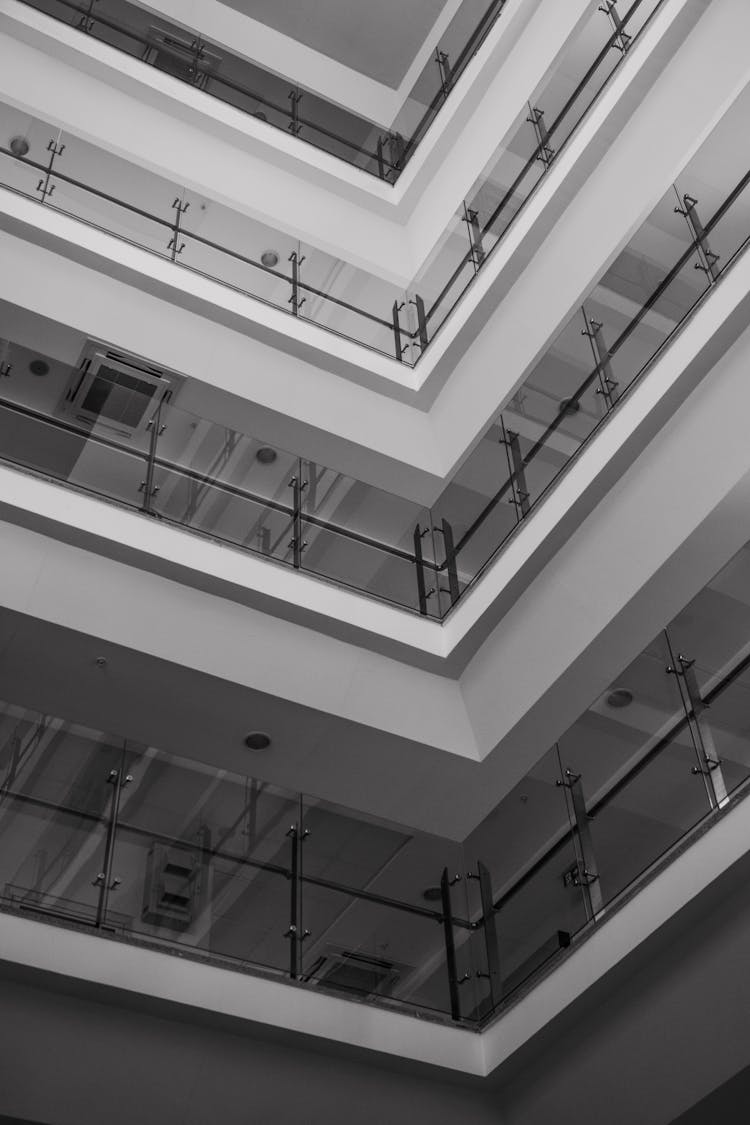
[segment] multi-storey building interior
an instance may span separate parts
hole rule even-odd
[[[375,1122],[656,1125],[745,1121],[750,1051],[748,1025],[750,713],[750,132],[750,4],[745,0],[287,0],[0,0],[0,986],[3,1004],[0,1115],[36,1125]]]

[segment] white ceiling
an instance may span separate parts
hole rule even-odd
[[[224,4],[390,87],[397,88],[436,20],[445,6],[446,0],[378,0],[374,3],[363,0],[316,0],[312,3],[301,0],[219,0]]]

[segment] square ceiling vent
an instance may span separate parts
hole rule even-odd
[[[84,349],[79,365],[74,371],[58,408],[57,414],[74,418],[88,428],[102,428],[124,437],[131,438],[143,432],[161,404],[173,401],[176,393],[184,378],[126,353],[109,348],[96,341],[89,341]]]

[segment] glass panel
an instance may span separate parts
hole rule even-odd
[[[528,107],[524,107],[509,135],[472,193],[470,207],[477,212],[484,242],[489,251],[497,243],[546,169],[546,163],[541,158],[539,136],[533,124],[531,111]]]
[[[434,528],[441,528],[444,520],[450,525],[457,554],[458,581],[461,591],[471,582],[498,545],[517,526],[518,514],[512,499],[508,455],[502,428],[496,425],[490,428],[459,470],[432,509],[432,517]]]
[[[614,31],[611,22],[601,6],[595,10],[557,61],[549,81],[536,99],[536,105],[544,108],[546,124],[550,134],[550,147],[558,153],[621,59],[621,52],[608,45]]]
[[[3,131],[2,146],[5,150],[0,161],[0,173],[3,185],[13,189],[38,201],[42,198],[37,186],[44,182],[46,169],[51,155],[47,147],[50,141],[56,141],[58,130],[53,131],[51,127],[22,111],[4,104],[0,104],[0,127]]]
[[[231,543],[283,561],[291,562],[293,490],[289,483],[298,471],[298,460],[290,454],[256,439],[167,405],[161,412],[162,431],[159,440],[154,481],[158,490],[153,499],[153,510],[163,517]]]
[[[43,360],[36,351],[13,344],[8,348],[7,359],[12,365],[12,377],[3,381],[4,398],[0,400],[0,447],[3,459],[132,506],[143,507],[149,437],[148,424],[154,409],[155,381],[140,377],[138,371],[106,359],[103,352],[92,363],[87,374],[54,360]]]
[[[48,183],[45,176],[44,189],[52,191],[44,198],[47,205],[125,240],[165,256],[169,254],[168,246],[172,233],[170,226],[174,218],[172,204],[176,193],[172,186],[137,165],[117,157],[68,133],[63,134],[49,127],[50,141],[57,149]]]
[[[306,797],[304,812],[303,878],[302,901],[304,928],[311,931],[302,948],[302,979],[351,995],[398,1002],[449,1014],[451,1009],[440,887],[442,870],[447,867],[451,879],[460,876],[449,892],[455,924],[453,930],[458,978],[469,976],[459,987],[460,1012],[465,1018],[475,1009],[474,975],[462,850],[459,845]]]
[[[379,175],[379,163],[377,145],[381,131],[377,124],[355,115],[349,111],[329,102],[309,91],[305,91],[298,110],[301,127],[298,137],[375,175]]]
[[[419,595],[414,550],[415,527],[429,528],[429,514],[416,504],[305,460],[302,471],[302,535],[305,546],[302,561],[303,568],[380,596],[401,605],[419,609]],[[434,569],[426,572],[426,584],[435,588]],[[430,563],[429,538],[422,541],[424,557]]]
[[[477,218],[465,216],[454,216],[429,260],[414,280],[412,288],[424,303],[428,338],[432,339],[468,286],[473,280],[483,256]],[[477,248],[472,251],[472,244]]]
[[[677,676],[667,671],[672,663],[664,634],[656,638],[558,741],[563,764],[579,774],[590,825],[592,847],[604,906],[708,812],[711,806],[702,774],[694,772],[699,763],[691,732],[686,720]]]
[[[706,692],[747,653],[750,634],[750,588],[746,584],[750,576],[750,550],[745,546],[668,625],[668,631],[675,657],[683,656],[695,662],[692,667],[700,690]]]
[[[194,191],[186,191],[179,196],[189,205],[181,219],[180,245],[184,246],[178,260],[181,266],[205,275],[248,295],[284,310],[290,312],[291,276],[290,255],[298,249],[294,239],[262,223],[241,216]]]
[[[594,811],[590,824],[591,838],[605,904],[610,901],[702,819],[711,808],[702,776],[694,773],[695,755],[689,732],[685,729],[642,766],[628,781],[597,802],[587,802]]]
[[[503,997],[509,995],[586,923],[587,915],[582,888],[573,879],[577,857],[564,790],[560,785],[561,769],[557,751],[553,747],[468,838],[465,845],[466,854],[480,857],[490,871],[495,897],[495,923],[498,933]]]
[[[134,780],[123,793],[118,824],[113,870],[122,881],[117,893],[116,914],[108,916],[108,923],[148,936],[153,941],[178,944],[198,954],[228,957],[277,971],[289,970],[289,945],[284,936],[290,923],[290,825],[298,821],[298,798],[266,783],[218,771],[209,766],[150,749],[133,756],[129,768]]]
[[[709,707],[699,715],[699,723],[706,750],[720,765],[721,779],[728,795],[750,777],[750,676],[744,672],[719,691],[708,695]]]
[[[392,309],[394,301],[400,295],[393,285],[319,250],[306,246],[298,246],[300,288],[299,295],[301,317],[322,325],[339,334],[390,355],[395,353]],[[408,352],[404,359],[409,360]]]
[[[107,825],[81,812],[74,813],[41,804],[32,798],[5,796],[0,807],[0,838],[2,845],[0,864],[0,882],[2,901],[18,910],[40,913],[91,924],[95,923],[100,894],[97,879],[102,869]]]
[[[4,704],[0,724],[0,774],[3,778],[0,793],[0,884],[3,900],[19,909],[49,912],[80,921],[93,922],[96,918],[100,888],[113,787],[108,782],[111,771],[121,765],[122,743],[115,744],[103,734]]]

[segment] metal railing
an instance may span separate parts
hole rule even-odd
[[[503,10],[506,0],[490,0],[474,27],[461,32],[461,8],[406,99],[406,108],[387,128],[370,121],[297,85],[263,68],[210,42],[199,33],[174,24],[162,16],[154,17],[125,0],[21,0],[25,4],[152,65],[222,101],[342,159],[391,184],[395,183],[465,70]],[[338,129],[329,122],[340,122]]]
[[[700,204],[687,190],[672,189],[674,204],[665,196],[655,210],[659,223],[678,213],[683,248],[671,265],[665,261],[657,272],[659,279],[608,345],[606,320],[606,282],[602,287],[603,312],[598,310],[596,291],[581,310],[583,330],[572,319],[562,332],[568,366],[573,348],[589,348],[596,361],[588,367],[582,350],[579,381],[565,390],[532,372],[519,394],[543,395],[541,413],[519,408],[517,397],[494,423],[475,457],[485,457],[489,448],[497,451],[496,478],[487,482],[489,494],[473,512],[451,482],[429,511],[288,454],[287,475],[274,492],[252,488],[241,472],[234,476],[190,464],[174,434],[187,430],[188,415],[169,404],[148,446],[138,447],[109,428],[60,415],[33,403],[37,382],[13,364],[12,349],[5,358],[0,411],[50,432],[75,434],[82,444],[100,448],[121,467],[110,498],[158,517],[441,620],[460,601],[502,547],[533,512],[557,479],[607,420],[747,244],[750,227],[745,217],[750,171],[730,188],[712,215],[700,217]],[[171,502],[177,481],[237,500],[247,514],[240,530],[218,516],[213,522]],[[0,458],[99,494],[106,491],[97,477],[56,473],[43,441],[29,442],[17,449],[0,437]],[[191,431],[222,431],[207,419],[194,418]],[[247,449],[258,440],[232,430],[233,439]],[[143,465],[145,500],[140,473],[124,469],[126,461]],[[325,507],[320,506],[321,473],[329,484]],[[368,527],[368,511],[377,512],[377,531]],[[357,508],[352,515],[351,500],[356,486]],[[689,166],[681,178],[692,187]],[[630,251],[627,246],[620,257],[626,262]],[[282,522],[270,527],[274,514]]]
[[[594,59],[584,69],[571,94],[561,95],[554,87],[554,72],[549,87],[538,96],[553,99],[547,110],[557,110],[549,128],[544,123],[544,111],[537,105],[524,110],[511,135],[503,143],[501,161],[511,150],[526,153],[520,171],[512,175],[498,202],[485,206],[484,191],[497,174],[494,165],[480,177],[460,209],[467,236],[463,248],[454,247],[451,230],[446,234],[446,254],[438,254],[436,267],[427,267],[414,280],[407,293],[393,292],[378,313],[305,282],[300,270],[303,255],[297,251],[289,272],[279,271],[187,228],[183,216],[190,202],[180,200],[173,221],[143,209],[60,170],[56,141],[50,141],[48,166],[29,160],[29,166],[43,171],[50,187],[56,179],[170,231],[171,258],[178,261],[179,238],[188,237],[188,246],[202,247],[287,284],[291,294],[279,302],[294,316],[300,315],[305,293],[323,303],[322,312],[311,318],[323,327],[414,367],[490,258],[542,178],[551,169],[568,140],[664,0],[635,0],[620,18],[614,0],[609,0],[591,18],[609,29]],[[111,26],[101,9],[78,5],[68,0],[35,0],[32,6],[44,8],[61,4],[74,10],[81,29],[92,35],[97,26]],[[340,327],[325,323],[326,313],[338,308],[354,318],[352,326]],[[227,278],[210,273],[211,278],[262,301],[268,301],[255,286],[238,286]],[[452,68],[447,90],[455,85],[456,69]],[[470,43],[468,58],[478,45],[472,36]],[[203,40],[195,40],[197,52],[204,48]],[[404,142],[404,151],[411,151],[412,142]],[[16,156],[7,149],[1,149],[3,156]],[[211,82],[220,81],[212,72]],[[499,10],[497,2],[488,9]],[[164,184],[165,193],[174,189]]]
[[[618,681],[580,718],[462,845],[227,771],[43,714],[0,703],[0,906],[168,951],[471,1027],[483,1027],[602,922],[648,878],[749,791],[750,761],[743,710],[737,705],[750,657],[729,647],[706,663],[698,629],[696,654],[687,656],[679,649],[698,612],[693,602],[636,659],[639,695],[636,699]],[[521,850],[518,846],[518,803],[530,802]],[[595,745],[585,738],[591,714],[596,716],[599,733]],[[726,629],[728,647],[737,630]]]

